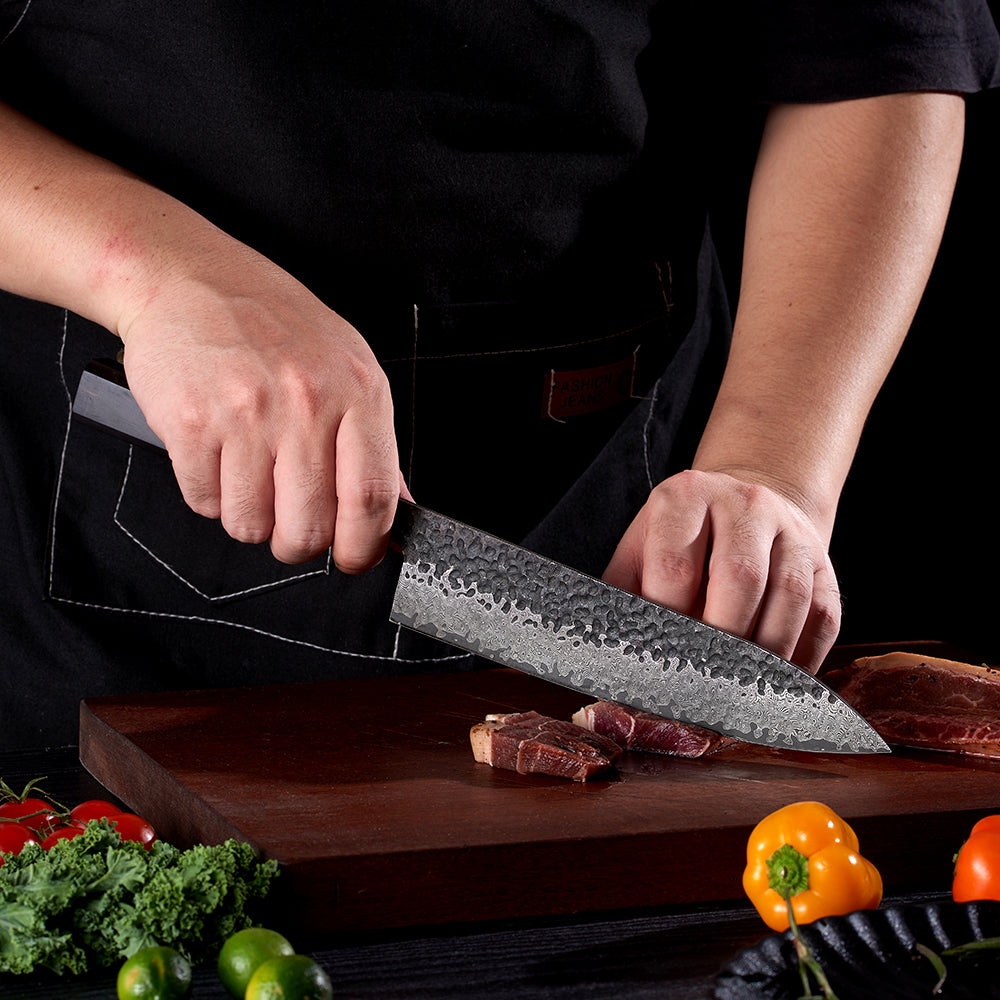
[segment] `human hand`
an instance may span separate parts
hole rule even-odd
[[[737,635],[745,637],[815,673],[835,641],[840,625],[840,600],[835,574],[821,533],[801,508],[773,488],[718,472],[685,471],[666,480],[655,488],[618,546],[603,576],[605,581]]]
[[[275,558],[292,564],[305,561],[332,547],[334,563],[344,572],[361,572],[376,564],[384,554],[398,495],[406,492],[399,471],[388,382],[361,334],[279,267],[234,241],[224,253],[200,259],[195,275],[185,268],[164,275],[153,294],[120,325],[129,384],[151,427],[166,445],[185,501],[197,513],[220,520],[231,537],[251,544],[269,540]]]

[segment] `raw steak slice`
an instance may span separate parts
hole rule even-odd
[[[624,705],[607,701],[599,701],[583,707],[573,715],[573,721],[583,727],[613,740],[624,749],[688,757],[698,757],[723,744],[735,742],[708,730],[687,723],[668,719]]]
[[[860,658],[841,670],[832,671],[822,678],[869,722],[887,742],[892,744],[1000,757],[1000,670],[984,665],[980,666],[910,653],[894,652],[880,656]]]
[[[480,762],[522,773],[537,773],[583,781],[608,770],[621,754],[621,749],[612,741],[569,722],[530,712],[487,716],[485,721],[472,727],[470,739],[475,759]]]

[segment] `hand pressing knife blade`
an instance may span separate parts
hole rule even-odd
[[[490,659],[577,691],[589,698],[615,701],[668,718],[688,722],[743,741],[787,749],[842,753],[889,753],[889,748],[873,728],[836,694],[814,676],[753,643],[666,608],[426,508],[401,499],[391,533],[404,558],[389,620]],[[95,362],[84,372],[74,401],[74,416],[139,444],[162,449],[162,442],[151,432],[125,381],[122,369],[113,362]]]

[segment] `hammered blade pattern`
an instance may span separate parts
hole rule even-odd
[[[606,699],[697,725],[748,742],[799,750],[831,752],[888,752],[888,747],[864,719],[815,677],[758,646],[434,512],[401,501],[393,533],[403,551],[404,563],[394,598],[391,620],[509,667],[513,667],[580,692],[590,699]]]

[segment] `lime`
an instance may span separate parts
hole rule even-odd
[[[117,995],[120,1000],[178,1000],[187,996],[191,988],[191,967],[185,957],[171,947],[153,946],[138,951],[125,961],[119,971],[117,979]]]
[[[289,955],[269,959],[259,966],[251,978],[246,991],[245,1000],[332,1000],[333,994],[332,985],[325,971],[312,959],[305,955]]]
[[[228,992],[239,1000],[243,1000],[248,983],[255,970],[266,960],[280,956],[294,955],[294,949],[287,939],[278,932],[261,927],[250,927],[232,934],[224,943],[218,957],[218,975]]]

